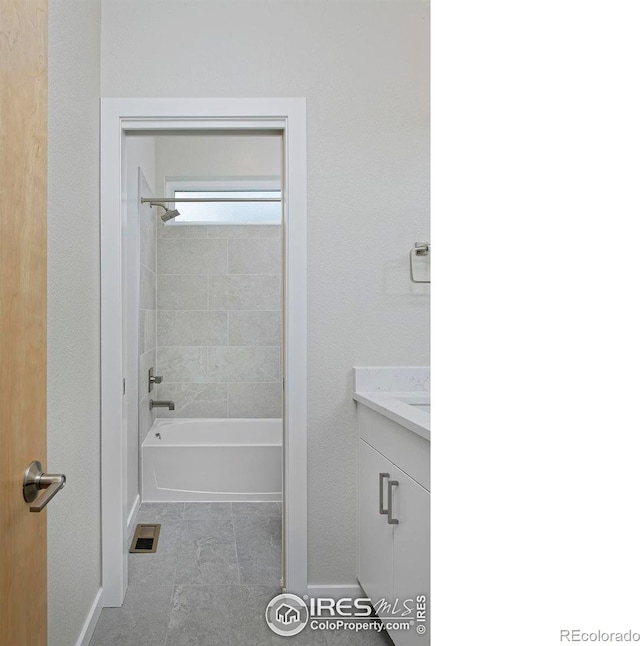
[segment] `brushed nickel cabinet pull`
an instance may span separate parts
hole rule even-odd
[[[390,473],[379,473],[379,512],[381,515],[388,514],[389,510],[384,508],[383,502],[384,488],[384,479],[390,477]]]
[[[430,243],[426,242],[416,242],[414,246],[409,253],[410,278],[413,283],[430,283],[430,280],[426,280],[416,279],[414,273],[414,259],[419,256],[426,256],[430,254]]]
[[[392,499],[392,487],[399,485],[398,481],[394,480],[389,480],[388,483],[388,521],[387,519],[388,524],[399,524],[399,520],[393,518]]]

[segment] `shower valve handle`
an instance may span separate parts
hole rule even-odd
[[[162,383],[163,377],[158,375],[154,375],[153,372],[154,368],[153,367],[149,369],[148,376],[148,392],[151,393],[153,388],[153,385]]]

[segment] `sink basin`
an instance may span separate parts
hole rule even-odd
[[[430,403],[429,394],[424,392],[355,392],[353,398],[358,402],[370,408],[430,441]]]
[[[428,404],[409,404],[413,407],[426,412],[430,412],[430,405]]]
[[[429,441],[430,441],[430,368],[426,366],[392,367],[354,367],[354,387],[353,398],[357,403],[369,408]]]
[[[393,398],[399,401],[421,410],[430,411],[430,401],[428,393],[419,392],[417,393],[389,393]]]

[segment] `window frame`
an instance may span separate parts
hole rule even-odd
[[[165,197],[174,198],[176,192],[251,192],[280,191],[280,205],[282,210],[282,183],[279,176],[253,176],[251,177],[229,177],[199,178],[165,177]],[[211,222],[181,221],[174,219],[164,223],[169,226],[280,226],[282,220],[275,222]],[[173,207],[180,209],[178,203]]]

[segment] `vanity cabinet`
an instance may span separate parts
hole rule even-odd
[[[430,492],[425,489],[397,468],[394,477],[400,485],[393,488],[393,516],[400,521],[393,529],[394,598],[403,599],[417,599],[421,594],[426,597],[424,611],[428,608],[430,572]],[[415,631],[411,630],[392,635],[397,645],[428,644],[428,633],[421,638]],[[428,614],[425,625],[428,629]]]
[[[400,608],[405,600],[413,599],[411,617],[416,617],[416,598],[425,595],[426,633],[421,635],[416,630],[418,623],[407,630],[387,630],[396,646],[426,646],[429,642],[430,519],[429,464],[430,442],[414,433],[366,408],[359,406],[358,416],[360,429],[359,450],[358,542],[359,546],[358,578],[363,589],[374,604],[382,599],[392,604],[397,599]],[[403,622],[402,613],[393,614],[394,621]],[[383,614],[385,618],[393,615],[388,612]]]
[[[392,472],[393,464],[360,438],[359,448],[359,577],[362,588],[372,600],[391,599],[393,595],[393,549],[394,527],[388,524],[387,514],[380,514],[381,491],[379,485],[382,481],[382,499],[387,497],[386,488]]]

